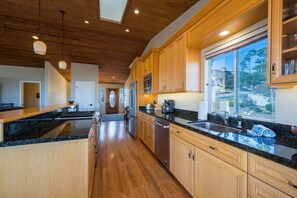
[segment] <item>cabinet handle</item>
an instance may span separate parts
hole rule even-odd
[[[196,154],[194,152],[192,156],[193,161],[197,160],[196,159]]]
[[[214,150],[218,151],[219,149],[215,147],[211,146],[208,147],[211,148],[213,150]]]
[[[182,133],[180,131],[176,131],[178,133]]]
[[[295,186],[294,183],[292,181],[288,181],[288,184],[292,187],[297,188],[296,184]]]
[[[192,152],[191,150],[188,154],[189,158],[192,159]]]
[[[272,74],[275,74],[275,63],[273,63],[271,67],[272,67]]]

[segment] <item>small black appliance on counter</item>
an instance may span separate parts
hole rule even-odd
[[[175,106],[174,104],[174,100],[164,100],[164,103],[162,107],[162,112],[165,113],[173,113],[174,111]]]

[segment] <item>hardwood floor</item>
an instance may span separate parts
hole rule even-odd
[[[125,127],[124,121],[115,121],[113,122],[103,122],[103,123],[100,129],[99,140],[99,157],[97,166],[95,170],[95,176],[92,196],[93,198],[102,197],[153,197],[191,197],[186,191],[169,172],[164,169],[151,152],[147,149],[143,143],[131,137]]]

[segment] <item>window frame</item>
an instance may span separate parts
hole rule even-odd
[[[207,104],[207,112],[211,114],[211,102],[209,102],[211,95],[210,77],[211,74],[210,69],[209,61],[206,60],[220,55],[237,49],[237,51],[234,51],[234,64],[235,68],[238,66],[238,49],[242,47],[265,38],[267,38],[268,31],[267,22],[267,18],[247,28],[236,34],[214,44],[202,50],[201,55],[202,53],[202,66],[204,69],[204,77],[205,75],[204,84],[204,100]],[[238,80],[239,74],[239,70],[235,69],[234,74],[234,101],[239,101],[235,99],[239,97],[237,87]],[[244,118],[251,119],[255,119],[264,121],[275,122],[275,106],[272,108],[274,113],[273,118],[266,118],[244,115],[240,115]],[[238,104],[236,103],[234,107],[235,109],[235,113],[238,112]],[[269,46],[266,47],[269,49]],[[234,115],[229,115],[232,116]]]

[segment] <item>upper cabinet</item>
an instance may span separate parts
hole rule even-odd
[[[269,0],[269,15],[268,19],[269,31],[269,60],[270,60],[268,69],[269,69],[268,75],[270,82],[271,86],[284,86],[293,84],[297,83],[297,22],[297,6],[296,1],[288,0]]]
[[[160,54],[159,65],[159,93],[170,92],[197,91],[200,91],[200,70],[199,66],[200,60],[200,51],[194,48],[187,48],[187,33],[184,33],[163,50]]]
[[[147,92],[144,94],[154,94],[158,93],[159,87],[159,50],[154,48],[153,48],[146,54],[145,55],[142,59],[143,64],[141,70],[142,70],[142,74],[140,78],[141,78],[143,84],[143,79],[149,75],[151,75],[151,92]],[[143,90],[142,93],[144,93]]]
[[[130,72],[131,78],[131,82],[133,82],[137,81],[137,64],[134,64],[131,68]]]

